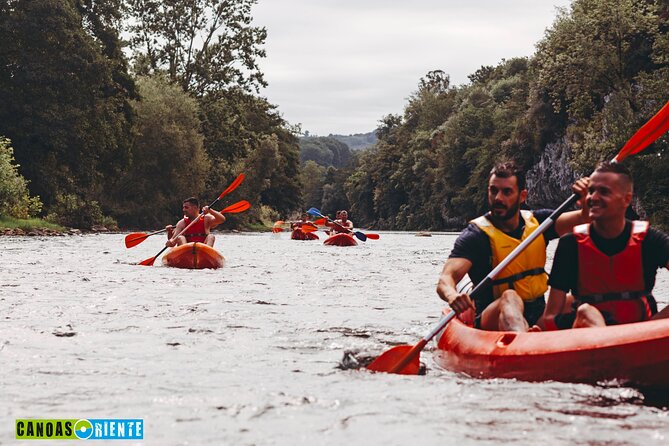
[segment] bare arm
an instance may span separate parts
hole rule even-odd
[[[573,227],[590,221],[589,216],[589,208],[586,201],[586,197],[589,183],[589,178],[582,178],[577,180],[572,187],[573,192],[580,196],[579,202],[581,206],[581,210],[566,212],[559,216],[555,222],[555,229],[558,235],[561,236],[572,231]]]
[[[175,236],[181,233],[186,226],[185,222],[182,218],[172,230],[168,230],[168,241],[166,242],[166,246],[171,247],[175,246],[176,243]]]
[[[466,293],[459,293],[456,289],[457,284],[469,271],[473,263],[465,258],[452,258],[447,260],[440,275],[436,291],[440,298],[449,304],[454,311],[459,314],[469,309],[474,307],[473,303]]]
[[[567,296],[566,292],[555,288],[551,288],[546,306],[543,314],[537,322],[537,325],[543,330],[552,330],[556,329],[554,319],[557,315],[561,313],[566,301]]]
[[[207,205],[202,210],[205,214],[205,221],[206,229],[210,230],[214,228],[223,223],[226,219],[224,215],[214,209],[210,209]]]

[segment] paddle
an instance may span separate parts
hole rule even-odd
[[[146,240],[149,236],[164,232],[167,230],[165,228],[146,234],[148,233],[137,232],[126,235],[125,242],[126,248],[130,248],[136,246]],[[221,214],[230,213],[237,213],[242,212],[250,208],[250,204],[247,200],[243,200],[227,207],[220,211]]]
[[[319,217],[326,220],[326,222],[330,222],[334,224],[340,228],[345,230],[346,232],[354,234],[359,240],[364,241],[368,239],[378,240],[381,237],[377,234],[365,234],[359,231],[353,231],[340,225],[340,224],[333,221],[328,217],[323,215],[318,209],[312,207],[306,212],[311,215]]]
[[[245,176],[242,172],[209,206],[210,209],[217,204],[224,196],[231,192],[239,186],[243,180]],[[158,254],[150,258],[146,259],[139,263],[139,265],[146,266],[152,266],[157,258],[169,247],[165,245]],[[177,234],[174,238],[178,237],[184,233],[204,215],[202,211],[197,218],[193,219],[189,225]],[[239,203],[234,204],[238,205]]]
[[[125,244],[126,248],[130,248],[135,246],[141,243],[150,236],[167,231],[164,227],[163,229],[159,230],[149,233],[137,232],[131,233],[125,236]]]
[[[396,346],[385,352],[369,364],[366,368],[371,371],[403,374],[418,374],[420,366],[420,353],[427,343],[442,330],[457,314],[451,310],[446,316],[445,314],[429,333],[413,346],[407,345]],[[635,133],[620,151],[611,161],[617,163],[622,161],[629,156],[640,152],[662,135],[669,129],[669,101],[663,108]],[[494,278],[516,258],[520,253],[550,226],[557,217],[574,204],[579,198],[577,194],[574,194],[559,207],[526,239],[520,244],[489,273],[474,289],[470,294],[470,297],[476,297],[485,287],[490,285]]]

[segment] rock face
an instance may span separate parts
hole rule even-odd
[[[571,187],[575,180],[580,176],[572,170],[569,161],[571,150],[564,138],[547,145],[538,163],[533,166],[527,173],[528,204],[532,209],[543,208],[556,208],[571,195]]]

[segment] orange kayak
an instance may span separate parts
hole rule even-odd
[[[208,268],[215,269],[224,266],[224,257],[215,249],[203,243],[191,242],[171,249],[163,256],[162,261],[165,266],[188,269],[203,269]]]
[[[319,236],[316,234],[312,232],[305,232],[298,228],[292,231],[291,235],[291,239],[294,240],[318,240]]]
[[[337,233],[327,238],[324,242],[325,245],[332,246],[355,246],[358,244],[354,237],[347,233]]]
[[[526,381],[544,381],[551,380],[563,382],[592,383],[614,379],[640,388],[669,389],[669,319],[665,319],[613,326],[573,329],[533,333],[496,332],[479,330],[466,325],[454,318],[440,335],[434,361],[442,368],[480,378],[514,378]]]

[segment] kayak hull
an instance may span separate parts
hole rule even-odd
[[[640,388],[669,389],[669,319],[613,326],[576,329],[531,333],[495,332],[472,328],[455,319],[448,324],[439,338],[434,360],[442,368],[480,378],[513,378],[526,381],[552,381],[583,383],[593,383],[614,380]]]
[[[337,233],[327,238],[324,242],[325,245],[332,246],[355,246],[358,244],[356,240],[352,235],[345,233]]]
[[[291,235],[291,239],[294,240],[318,240],[319,236],[313,232],[305,232],[299,229],[296,229],[292,231]]]
[[[171,248],[162,258],[163,265],[171,267],[187,269],[216,269],[224,266],[224,257],[215,249],[204,243],[193,242]]]

